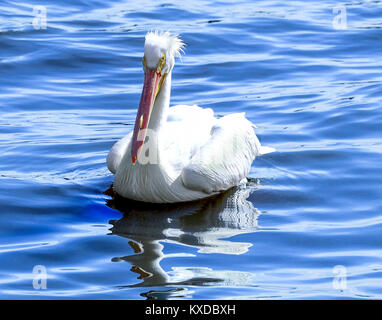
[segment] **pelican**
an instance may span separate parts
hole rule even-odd
[[[204,109],[196,105],[178,105],[170,108],[170,97],[172,74],[176,59],[183,53],[184,44],[178,35],[155,31],[146,33],[142,63],[144,71],[144,82],[139,106],[133,131],[114,144],[107,157],[107,168],[114,174],[113,191],[122,197],[143,202],[158,203],[171,203],[191,201],[206,198],[247,182],[246,178],[256,157],[274,151],[273,148],[262,146],[255,133],[253,124],[245,118],[245,113],[236,113],[217,118],[211,108]]]

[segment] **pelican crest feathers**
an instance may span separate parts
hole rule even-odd
[[[166,50],[171,56],[180,58],[183,53],[184,55],[184,50],[185,44],[177,34],[171,34],[168,32],[162,32],[155,30],[156,31],[151,31],[146,34],[145,39],[145,46],[149,44],[150,45],[158,45]]]

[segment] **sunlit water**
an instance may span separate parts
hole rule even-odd
[[[382,298],[382,168],[382,110],[382,1],[349,1],[338,9],[335,1],[254,2],[224,1],[64,1],[33,0],[25,3],[3,0],[0,5],[0,198],[0,298],[12,299],[70,298],[75,299],[207,299]],[[148,29],[157,29],[178,32],[187,44],[186,55],[176,65],[173,76],[172,104],[187,103],[213,108],[218,115],[234,112],[246,112],[247,117],[258,126],[257,133],[263,144],[275,147],[278,151],[255,160],[250,174],[254,182],[244,190],[233,190],[215,199],[185,205],[149,207],[103,195],[114,179],[105,166],[105,158],[112,144],[132,129],[143,80],[141,64],[144,35]],[[34,266],[43,266],[47,272],[47,289],[34,289]],[[45,6],[47,16],[47,28],[34,18],[35,5]],[[347,16],[347,27],[335,17],[345,8]]]

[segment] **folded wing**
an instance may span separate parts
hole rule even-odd
[[[234,186],[239,185],[241,181],[245,180],[250,170],[253,160],[258,156],[262,154],[262,147],[258,139],[255,134],[253,124],[245,118],[244,113],[238,113],[225,116],[215,121],[217,123],[212,127],[209,139],[194,155],[187,166],[183,168],[181,175],[183,183],[187,188],[211,193],[228,189]],[[263,151],[272,151],[268,150],[263,149]]]

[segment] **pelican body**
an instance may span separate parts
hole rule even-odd
[[[170,97],[172,73],[176,57],[180,56],[184,44],[178,36],[169,33],[149,32],[145,38],[143,63],[144,73],[144,85],[133,131],[115,143],[107,156],[107,165],[110,171],[115,174],[113,188],[116,193],[123,197],[139,201],[154,203],[171,203],[191,201],[208,197],[244,183],[256,156],[271,152],[272,148],[261,146],[254,130],[254,125],[246,119],[244,113],[236,113],[216,118],[211,108],[205,109],[198,106],[178,105],[170,108]]]

